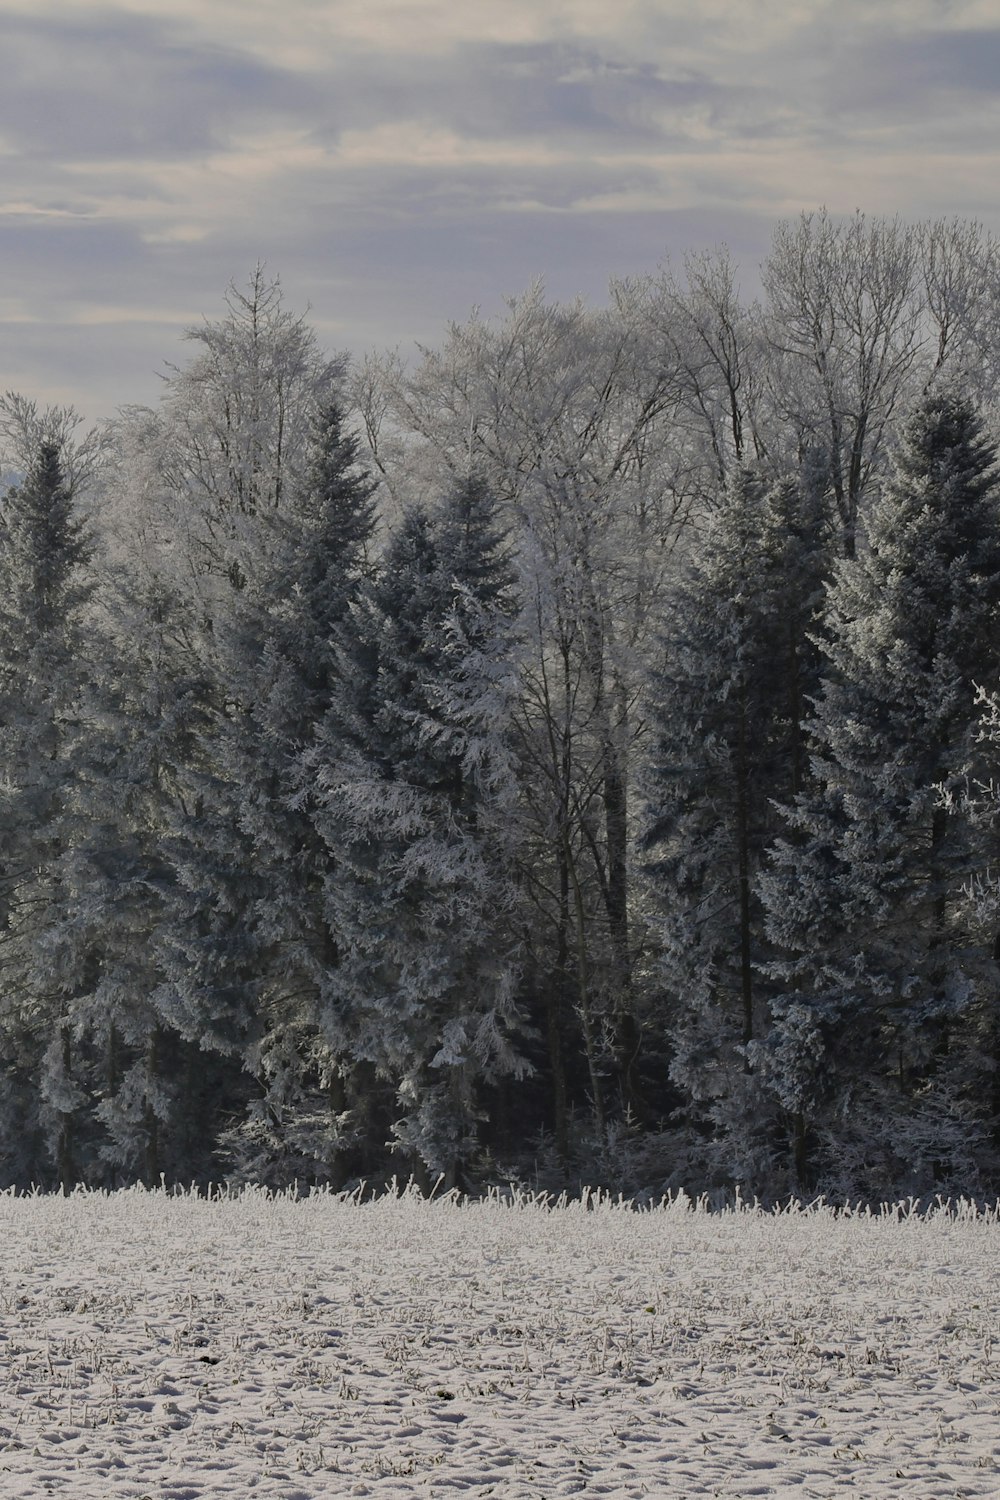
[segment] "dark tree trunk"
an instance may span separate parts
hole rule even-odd
[[[75,1185],[74,1142],[74,1127],[73,1116],[69,1111],[61,1115],[57,1152],[57,1162],[61,1191],[68,1195]],[[68,1023],[63,1021],[61,1031],[62,1064],[64,1077],[68,1082],[72,1073],[72,1060],[71,1039]]]
[[[746,689],[741,683],[740,694],[737,757],[737,826],[738,868],[739,946],[740,984],[743,1022],[742,1039],[745,1046],[754,1039],[754,1028],[751,907],[751,869]],[[749,1072],[749,1062],[745,1061],[745,1069]]]
[[[148,1040],[146,1060],[147,1074],[147,1096],[144,1111],[144,1129],[143,1174],[146,1188],[154,1188],[159,1184],[160,1172],[159,1118],[148,1091],[159,1079],[159,1056],[160,1040],[159,1027],[154,1027]]]

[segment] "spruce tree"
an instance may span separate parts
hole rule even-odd
[[[25,1170],[69,1188],[77,1177],[77,1127],[86,1102],[74,1032],[75,1009],[89,982],[89,957],[69,916],[73,895],[73,858],[80,839],[79,778],[85,727],[82,721],[83,689],[88,677],[85,610],[92,590],[87,567],[91,547],[84,525],[76,514],[57,446],[44,441],[23,484],[5,495],[0,513],[0,774],[2,778],[0,882],[0,960],[3,976],[0,1031],[6,1073],[3,1130],[7,1180],[23,1180]]]
[[[336,856],[317,829],[315,796],[304,762],[337,684],[336,643],[369,565],[368,556],[375,527],[374,484],[357,462],[357,440],[345,430],[339,405],[328,401],[315,416],[306,473],[271,524],[267,554],[235,602],[231,619],[220,633],[221,710],[211,749],[210,817],[199,833],[208,881],[229,890],[215,895],[222,968],[245,974],[247,1011],[252,1017],[245,1043],[245,1062],[258,1090],[245,1120],[230,1132],[225,1145],[242,1174],[276,1181],[337,1175],[338,1118],[343,1112],[341,1072],[319,1032],[319,995],[327,969],[337,961],[337,939],[328,922],[325,891],[335,877]]]
[[[1000,876],[996,858],[997,834],[1000,823],[1000,695],[995,687],[977,686],[976,707],[980,717],[964,788],[942,792],[942,805],[950,821],[957,819],[970,843],[970,870],[963,891],[971,943],[964,957],[966,972],[975,977],[974,997],[963,1019],[963,1091],[967,1099],[976,1101],[976,1113],[988,1133],[977,1154],[983,1165],[992,1191],[1000,1181],[1000,1008],[996,1003],[1000,973]]]
[[[217,1052],[201,1006],[193,1002],[178,937],[181,911],[194,928],[201,916],[181,880],[184,827],[195,810],[191,783],[210,721],[212,683],[207,680],[183,597],[163,577],[134,566],[105,578],[102,599],[113,652],[92,695],[98,712],[83,789],[88,835],[79,856],[87,898],[81,910],[96,957],[95,985],[85,1017],[93,1053],[93,1083],[104,1137],[99,1151],[105,1170],[93,1180],[113,1183],[205,1180],[213,1175],[210,1147],[219,1108],[228,1104]]]
[[[949,820],[943,801],[966,770],[975,724],[974,683],[994,678],[1000,661],[1000,502],[993,450],[971,405],[956,394],[936,393],[922,400],[903,432],[892,475],[868,517],[858,558],[840,564],[830,593],[824,628],[825,679],[813,722],[815,786],[795,802],[761,885],[770,940],[780,952],[771,971],[780,988],[773,1029],[759,1058],[790,1121],[799,1183],[861,1193],[920,1191],[950,1179],[968,1186],[961,1058],[967,1015],[975,1000],[962,888],[967,876],[969,845],[959,820]]]
[[[325,1027],[334,1050],[375,1071],[385,1089],[394,1142],[412,1170],[444,1174],[449,1184],[465,1181],[477,1154],[483,1085],[520,1067],[513,1046],[517,966],[516,893],[512,874],[511,821],[516,782],[510,739],[510,705],[514,684],[511,575],[490,494],[474,479],[456,487],[437,513],[412,508],[392,539],[378,579],[355,613],[351,631],[343,633],[339,685],[315,762],[326,810],[321,826],[338,859],[338,874],[328,887],[328,907],[339,954],[325,985]]]
[[[664,993],[662,1021],[672,1054],[668,1069],[689,1123],[703,1140],[697,1169],[753,1184],[768,1170],[769,1120],[751,1064],[752,1043],[768,1025],[767,996],[758,971],[762,956],[762,917],[755,882],[775,824],[774,802],[795,792],[802,774],[801,707],[815,683],[816,652],[809,639],[822,596],[825,538],[818,497],[788,481],[769,488],[751,471],[739,469],[723,494],[701,549],[670,599],[662,630],[659,664],[650,682],[651,762],[646,778],[647,814],[644,836],[653,926],[660,938],[659,982]]]

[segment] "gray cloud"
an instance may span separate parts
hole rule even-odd
[[[655,63],[629,65],[610,60],[593,49],[566,43],[547,42],[505,46],[471,43],[461,46],[453,57],[431,59],[414,67],[402,59],[369,59],[370,74],[363,67],[345,82],[350,100],[352,123],[363,125],[428,113],[474,139],[484,139],[499,133],[517,138],[544,133],[550,139],[589,137],[654,141],[661,135],[656,113],[663,108],[688,107],[720,92],[704,79],[663,77]]]
[[[24,17],[6,21],[4,32],[4,82],[0,98],[0,132],[32,161],[71,162],[86,158],[140,155],[151,158],[205,150],[218,143],[233,121],[245,115],[306,113],[322,99],[314,82],[217,44],[178,43],[162,20],[133,16],[104,16],[86,23]]]
[[[938,28],[923,32],[877,30],[858,38],[850,48],[851,66],[841,79],[846,97],[853,104],[864,101],[873,117],[904,119],[926,118],[928,108],[950,105],[960,117],[966,117],[982,103],[981,95],[1000,97],[1000,27],[989,31],[982,28],[949,32]]]
[[[874,8],[870,22],[857,24],[847,14],[843,26],[800,30],[786,38],[770,59],[776,75],[781,78],[787,136],[809,143],[859,141],[871,132],[890,132],[902,153],[912,152],[929,141],[957,144],[968,150],[992,149],[992,139],[982,131],[982,107],[1000,96],[1000,27],[953,30],[884,23]]]

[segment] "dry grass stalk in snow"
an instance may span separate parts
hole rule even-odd
[[[605,1199],[552,1207],[528,1198],[427,1202],[412,1194],[362,1203],[325,1194],[298,1201],[253,1191],[212,1200],[135,1191],[0,1199],[0,1497],[189,1500],[205,1497],[478,1496],[504,1500],[547,1500],[564,1495],[716,1497],[861,1495],[935,1499],[1000,1495],[1000,1221],[966,1206],[922,1216],[837,1214],[825,1208],[768,1215],[750,1208],[714,1215],[684,1199],[642,1213]]]

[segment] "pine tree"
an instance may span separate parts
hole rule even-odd
[[[212,880],[230,885],[230,897],[215,894],[224,967],[231,971],[238,942],[252,1018],[244,1060],[260,1091],[245,1120],[229,1133],[226,1145],[242,1173],[259,1179],[330,1178],[337,1152],[337,1117],[344,1112],[339,1068],[319,1033],[318,997],[327,970],[337,959],[337,939],[327,920],[325,890],[335,877],[336,856],[316,828],[314,795],[302,764],[337,683],[336,640],[365,575],[375,524],[374,485],[357,462],[357,440],[345,431],[339,405],[329,401],[316,416],[307,472],[271,525],[268,554],[239,598],[220,642],[225,702],[212,744],[211,848],[206,850]],[[203,815],[200,837],[204,848],[207,831]]]
[[[755,881],[775,826],[774,800],[792,795],[802,774],[801,708],[815,678],[816,652],[808,639],[822,595],[825,537],[817,497],[789,482],[769,488],[749,470],[737,470],[719,504],[703,546],[670,600],[663,627],[659,666],[650,686],[651,765],[646,778],[648,882],[661,944],[660,972],[672,1058],[668,1069],[689,1120],[707,1140],[700,1159],[729,1180],[758,1181],[768,1165],[768,1119],[750,1063],[750,1047],[767,1025],[766,993],[760,981],[762,921]]]
[[[975,717],[974,683],[994,676],[1000,663],[1000,512],[994,453],[970,404],[952,393],[927,396],[906,426],[890,479],[867,519],[865,542],[856,559],[840,564],[829,598],[823,647],[827,673],[813,723],[816,787],[796,801],[761,886],[770,939],[782,953],[772,971],[782,990],[761,1062],[792,1124],[799,1182],[858,1192],[918,1191],[965,1171],[965,1119],[957,1057],[973,995],[961,888],[967,872],[968,844],[958,820],[949,820],[941,796],[956,787],[968,761]]]
[[[273,1081],[261,1061],[262,1049],[277,1055],[274,993],[296,994],[302,1014],[310,1010],[295,933],[309,931],[318,898],[307,816],[289,801],[296,791],[288,768],[307,741],[329,654],[329,619],[343,607],[343,580],[357,564],[347,481],[340,504],[325,491],[352,468],[353,454],[329,395],[344,365],[323,359],[306,323],[284,311],[277,281],[267,282],[258,267],[247,295],[230,288],[228,317],[190,332],[202,351],[187,368],[171,374],[161,412],[131,411],[115,427],[116,462],[103,509],[111,552],[123,560],[120,590],[108,589],[122,666],[107,714],[121,719],[116,743],[108,742],[92,788],[96,815],[108,820],[108,854],[93,867],[100,899],[92,903],[93,922],[108,936],[99,985],[108,1034],[100,1110],[110,1137],[106,1150],[116,1169],[157,1180],[159,1170],[203,1178],[221,1170],[215,1151],[222,1116],[239,1137],[249,1109],[268,1113]],[[292,1046],[287,1059],[288,1090],[308,1067]],[[360,475],[356,511],[370,529],[367,482]],[[189,1152],[197,1135],[200,1167],[190,1171]]]
[[[85,613],[91,589],[87,568],[91,545],[64,477],[58,447],[45,441],[23,484],[5,495],[0,520],[0,774],[2,778],[0,892],[0,957],[4,981],[0,1030],[9,1084],[3,1147],[9,1157],[4,1176],[21,1181],[27,1169],[69,1188],[76,1177],[76,1127],[86,1099],[77,1071],[73,1010],[88,984],[89,958],[68,915],[73,895],[73,854],[80,837],[78,787],[81,758],[83,686],[87,679]],[[43,1143],[49,1162],[36,1154]]]
[[[82,1017],[93,1053],[92,1084],[104,1137],[99,1150],[104,1172],[90,1180],[113,1183],[141,1180],[154,1187],[162,1180],[204,1181],[213,1175],[210,1151],[218,1110],[228,1103],[224,1072],[201,1006],[193,1002],[177,939],[181,908],[194,928],[201,917],[179,879],[181,834],[192,811],[192,777],[208,727],[212,696],[183,599],[165,577],[141,569],[134,560],[131,571],[105,576],[101,597],[112,646],[91,697],[98,712],[82,789],[88,836],[78,855],[84,899],[79,913],[95,954],[95,985]]]
[[[511,577],[489,492],[474,479],[456,488],[437,514],[411,509],[390,544],[380,576],[343,636],[340,687],[315,760],[327,810],[322,829],[338,857],[338,875],[328,888],[329,917],[339,948],[325,987],[325,1027],[333,1050],[374,1071],[392,1093],[388,1103],[396,1147],[415,1170],[443,1173],[450,1184],[464,1180],[476,1157],[483,1085],[519,1067],[512,1043],[517,946],[510,824],[516,775],[509,740],[513,682]]]
[[[965,1098],[976,1101],[978,1118],[988,1130],[988,1139],[983,1140],[977,1155],[982,1162],[992,1190],[1000,1179],[1000,1008],[996,1003],[1000,973],[1000,872],[996,862],[997,834],[1000,824],[1000,693],[979,685],[975,703],[980,716],[964,788],[942,790],[941,803],[950,821],[958,820],[970,847],[969,877],[962,888],[970,937],[976,948],[963,954],[966,971],[975,981],[973,997],[963,1019],[962,1085]]]

